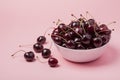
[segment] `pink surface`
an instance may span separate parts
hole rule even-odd
[[[0,80],[120,80],[120,38],[119,36],[120,32],[119,27],[120,23],[120,11],[119,9],[120,5],[120,1],[118,0],[48,0],[0,0],[0,53]],[[113,27],[115,30],[112,35],[109,48],[106,52],[101,58],[94,62],[85,64],[77,64],[69,62],[63,59],[62,57],[55,47],[54,45],[52,48],[52,53],[59,61],[59,63],[60,67],[54,68],[50,68],[47,63],[43,64],[37,61],[30,63],[26,62],[23,57],[23,53],[16,55],[15,59],[11,58],[11,54],[21,49],[28,51],[33,49],[32,48],[32,47],[23,48],[19,48],[18,45],[23,44],[35,43],[38,36],[43,35],[45,30],[49,27],[55,26],[52,22],[57,20],[58,18],[62,19],[63,22],[68,23],[73,19],[70,15],[72,13],[79,17],[81,13],[85,14],[85,11],[89,11],[94,17],[98,22],[104,23],[108,23],[115,20],[117,23],[110,26],[111,30]],[[50,38],[48,37],[47,41],[49,42]],[[49,47],[49,43],[48,45],[45,45],[45,47]]]

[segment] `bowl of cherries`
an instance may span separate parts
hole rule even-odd
[[[67,26],[65,23],[61,23],[52,31],[51,36],[52,39],[59,52],[60,52],[63,57],[64,58],[69,61],[76,62],[88,62],[93,61],[97,59],[101,56],[102,56],[103,53],[105,53],[105,48],[106,50],[109,40],[110,42],[111,34],[112,30],[108,28],[108,25],[104,24],[99,24],[94,20],[96,19],[87,19],[81,15],[81,17],[76,19],[76,20],[71,21]],[[71,15],[75,17],[73,14]]]

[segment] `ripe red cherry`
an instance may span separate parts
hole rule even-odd
[[[37,43],[43,44],[47,41],[46,40],[45,36],[39,36],[37,39]]]
[[[107,25],[103,24],[102,23],[99,27],[100,32],[101,31],[103,31],[106,30],[104,31],[108,30],[108,29]]]
[[[26,61],[31,62],[35,60],[35,56],[33,52],[31,51],[27,52],[25,52],[24,57],[26,60]]]
[[[38,53],[42,52],[43,48],[43,45],[39,43],[35,43],[33,46],[34,51],[37,53]]]
[[[55,58],[51,57],[50,59],[49,57],[48,63],[50,67],[56,67],[58,64],[58,60]]]
[[[42,51],[42,57],[45,58],[49,58],[51,54],[51,50],[50,49],[44,48]]]
[[[101,37],[96,37],[94,38],[93,39],[93,43],[96,48],[102,46],[102,41]]]

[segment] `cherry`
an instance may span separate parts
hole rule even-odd
[[[103,44],[103,45],[109,42],[110,38],[110,35],[101,35],[102,40]]]
[[[57,28],[55,28],[53,32],[60,33],[58,32],[62,31]]]
[[[30,62],[35,60],[35,56],[33,52],[31,51],[27,52],[25,52],[24,57],[26,60],[26,61]]]
[[[43,45],[39,43],[35,43],[33,46],[34,51],[37,53],[38,53],[42,52],[43,48]]]
[[[48,63],[50,67],[56,67],[58,64],[58,60],[55,58],[51,57],[50,59],[49,57]]]
[[[89,19],[88,22],[90,25],[94,25],[95,24],[95,20],[93,19]]]
[[[86,29],[87,32],[92,35],[96,35],[96,31],[98,30],[98,26],[95,24],[93,25],[89,25]]]
[[[64,38],[68,40],[72,37],[71,36],[70,32],[68,32],[64,34]]]
[[[20,50],[11,55],[13,57],[14,56],[19,52],[24,52],[24,58],[27,60],[25,61],[31,62],[35,60],[35,56],[34,52],[31,51],[27,52],[23,50]]]
[[[75,44],[73,40],[68,40],[66,44],[68,48],[73,49],[75,49]]]
[[[75,38],[74,41],[76,43],[80,43],[81,42],[81,38]]]
[[[51,50],[50,49],[44,48],[42,51],[42,57],[45,58],[49,58],[51,54]]]
[[[81,34],[83,34],[83,30],[80,26],[80,28],[76,28],[74,29],[76,33]]]
[[[101,31],[108,30],[108,29],[107,25],[103,24],[102,23],[99,27],[100,32]]]
[[[106,30],[98,32],[100,34],[110,35],[112,31],[108,29],[109,30]]]
[[[74,37],[76,37],[77,36],[75,32],[74,31],[70,31],[69,34],[71,38]]]
[[[62,47],[66,47],[67,46],[65,42],[64,44],[63,42]]]
[[[101,37],[96,37],[94,38],[93,39],[93,43],[96,48],[102,46],[102,41]]]
[[[58,29],[61,30],[65,31],[66,29],[67,31],[67,28],[65,24],[63,23],[62,23],[58,25]]]
[[[89,34],[87,33],[83,35],[82,39],[82,43],[85,44],[90,44],[90,43],[92,36]]]
[[[53,35],[51,36],[55,43],[59,45],[63,44],[62,43],[62,38],[58,36]]]
[[[47,41],[46,40],[45,36],[39,36],[37,39],[37,43],[43,44]]]
[[[85,48],[81,43],[77,43],[79,44],[76,44],[76,49],[85,49]]]
[[[68,25],[72,28],[79,27],[80,26],[80,22],[78,21],[73,21]]]

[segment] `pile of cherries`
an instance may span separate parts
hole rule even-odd
[[[65,23],[60,23],[57,28],[54,29],[51,35],[51,37],[55,43],[63,47],[73,49],[90,49],[97,48],[103,46],[109,42],[111,35],[112,30],[109,29],[106,24],[104,24],[98,25],[96,21],[93,19],[89,19],[87,20],[84,16],[83,18],[82,14],[80,18],[73,21],[71,21],[69,25],[63,24]],[[73,13],[72,16],[74,16]]]
[[[41,54],[44,59],[48,59],[48,65],[49,63],[50,67],[54,67],[58,66],[58,60],[55,58],[51,56],[51,50],[47,48],[44,48],[43,44],[46,42],[46,37],[44,36],[39,36],[37,39],[37,44],[36,42],[33,46],[34,52],[33,51],[26,52],[23,50],[19,50],[23,52],[24,52],[24,57],[27,62],[32,62],[36,60],[36,59],[40,59],[39,58],[37,55],[35,59],[35,56],[34,51],[36,53],[41,53]],[[16,53],[20,52],[18,51],[12,55],[10,56],[14,56]],[[41,60],[40,62],[42,62]]]
[[[111,37],[111,32],[113,31],[109,29],[106,24],[104,24],[98,25],[96,21],[93,19],[87,19],[81,15],[80,19],[76,18],[73,14],[71,15],[77,19],[73,21],[71,21],[69,25],[63,24],[65,23],[60,23],[57,27],[56,29],[55,27],[51,35],[52,40],[58,45],[66,48],[73,49],[83,49],[81,50],[88,49],[92,49],[97,48],[103,46],[108,43]],[[34,52],[32,51],[27,52],[23,50],[19,50],[23,52],[24,52],[24,57],[28,62],[32,62],[37,59],[38,59],[38,56],[35,57],[34,51],[36,53],[41,53],[41,56],[46,59],[48,59],[48,61],[47,61],[51,68],[52,67],[56,67],[58,64],[58,60],[55,58],[51,56],[51,50],[47,48],[44,48],[43,43],[44,45],[46,41],[46,37],[44,36],[40,36],[37,38],[37,42],[33,45],[33,48]],[[17,52],[10,56],[14,56],[15,54],[19,52],[18,50]]]

